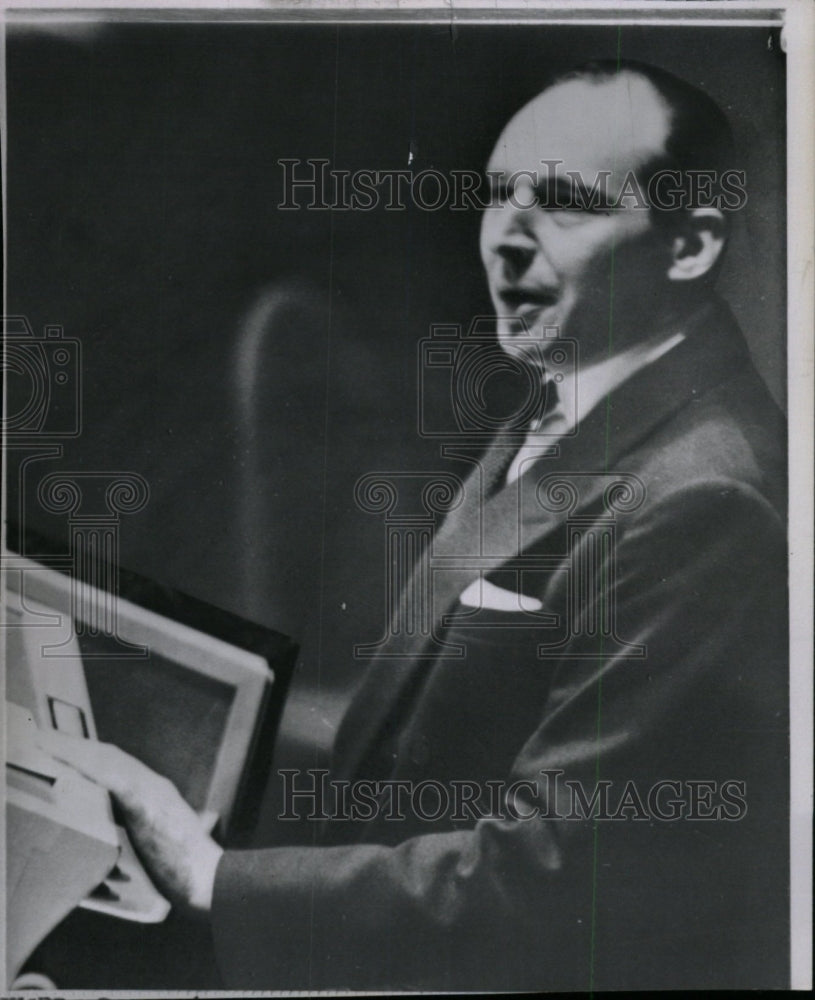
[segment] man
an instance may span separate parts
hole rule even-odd
[[[315,846],[223,853],[172,786],[114,748],[53,736],[50,749],[114,792],[155,881],[180,905],[209,917],[225,983],[243,988],[566,989],[780,986],[787,985],[787,714],[783,425],[729,313],[712,291],[728,232],[721,203],[694,188],[694,171],[731,169],[727,122],[706,95],[662,71],[632,63],[589,65],[557,80],[509,121],[487,166],[495,198],[483,217],[481,251],[504,350],[535,365],[550,397],[546,412],[512,448],[501,431],[465,484],[463,500],[439,531],[433,552],[459,557],[452,573],[437,573],[433,610],[437,638],[466,649],[463,658],[441,656],[423,641],[373,662],[338,735],[332,780],[452,784],[502,789],[503,798],[430,821],[413,800],[400,821],[380,810],[371,818],[315,824]],[[575,377],[554,381],[553,343],[527,333],[555,327],[580,347]],[[669,205],[640,203],[658,173],[679,187]],[[491,615],[489,628],[471,628],[478,615]]]

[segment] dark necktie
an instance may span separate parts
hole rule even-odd
[[[540,434],[539,447],[544,450],[549,442],[545,435],[545,428],[548,421],[552,421],[558,411],[559,397],[556,382],[552,379],[548,379],[545,385],[546,389],[542,411],[526,428],[527,436],[519,443],[520,429],[513,427],[505,429],[497,435],[484,457],[483,462],[485,470],[485,497],[489,498],[494,495],[507,484],[507,475],[512,464],[518,458],[521,451],[529,442],[528,434]]]

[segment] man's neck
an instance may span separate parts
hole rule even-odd
[[[556,438],[569,434],[605,399],[631,377],[669,352],[686,338],[685,330],[674,327],[642,339],[616,352],[611,352],[584,365],[578,364],[570,373],[559,372],[563,377],[557,382],[558,404],[556,410],[536,426],[530,429],[526,442],[521,448],[507,470],[507,482],[512,483],[541,455],[547,453]]]
[[[676,329],[670,332],[659,333],[616,352],[612,352],[585,365],[579,366],[571,379],[564,378],[558,389],[562,406],[569,415],[574,414],[573,422],[580,422],[600,401],[643,368],[652,363],[681,342],[685,337],[685,332]]]
[[[652,363],[683,340],[698,324],[700,319],[713,305],[715,297],[701,292],[691,299],[676,303],[666,302],[658,313],[651,313],[650,322],[637,324],[637,335],[628,330],[624,340],[609,341],[606,349],[591,356],[578,359],[576,368],[570,372],[565,372],[563,380],[558,383],[558,393],[568,413],[576,413],[576,422],[583,419],[599,401],[644,367]]]

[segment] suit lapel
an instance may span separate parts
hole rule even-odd
[[[544,458],[533,462],[520,479],[521,489],[519,500],[520,548],[526,550],[560,527],[570,514],[590,511],[599,506],[605,491],[616,474],[624,475],[633,471],[627,458],[652,437],[681,410],[727,379],[738,374],[750,359],[742,336],[728,308],[722,303],[716,302],[704,308],[687,327],[686,340],[626,381],[591,411],[572,437],[562,440],[559,456],[554,460]],[[540,481],[550,476],[552,484],[561,477],[580,482],[578,506],[574,510],[550,511],[542,506],[537,494]]]
[[[334,756],[342,778],[360,775],[369,778],[378,770],[387,751],[388,736],[393,718],[400,717],[405,705],[415,697],[436,657],[423,635],[416,633],[407,654],[403,635],[398,642],[389,638],[369,666],[342,723],[337,739]],[[474,541],[483,536],[483,497],[495,489],[513,456],[512,433],[502,428],[464,480],[462,503],[448,514],[436,533],[429,549],[424,552],[407,586],[424,577],[432,580],[429,598],[436,612],[447,605],[476,574],[457,573],[453,581],[431,571],[433,557],[441,552],[454,553],[458,556],[475,555]],[[405,593],[398,597],[401,610]],[[368,753],[369,747],[375,748],[375,754]]]
[[[572,437],[560,439],[558,456],[537,459],[514,484],[500,486],[513,454],[510,434],[500,430],[477,466],[465,480],[464,501],[446,518],[431,546],[432,556],[460,557],[463,565],[469,556],[478,556],[478,566],[433,575],[435,619],[455,604],[462,589],[482,572],[499,568],[505,561],[542,542],[561,526],[573,510],[549,511],[541,506],[535,491],[544,476],[579,476],[581,485],[578,510],[589,510],[599,503],[612,473],[621,470],[621,461],[681,409],[745,365],[748,359],[745,344],[728,309],[719,302],[703,309],[688,329],[685,341],[627,381],[589,414]],[[372,747],[380,757],[387,755],[389,739],[426,678],[435,657],[418,636],[412,651],[406,658],[373,660],[346,716],[338,736],[335,755],[343,776],[352,777],[373,760]],[[418,573],[427,572],[431,552],[424,552]]]

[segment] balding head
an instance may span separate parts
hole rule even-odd
[[[725,240],[725,222],[719,208],[695,206],[685,193],[665,211],[642,196],[658,171],[675,170],[692,186],[688,170],[718,170],[729,142],[729,128],[722,137],[716,131],[724,116],[704,94],[663,71],[634,64],[593,63],[559,77],[509,121],[495,146],[487,168],[493,185],[493,204],[484,213],[480,249],[499,321],[499,337],[509,353],[523,353],[523,327],[558,326],[563,336],[578,336],[585,357],[600,354],[613,322],[616,344],[650,335],[680,321],[706,291],[717,268]]]
[[[665,155],[670,128],[670,109],[648,81],[626,73],[601,82],[575,77],[554,84],[525,105],[510,121],[499,138],[489,162],[489,170],[498,169],[510,174],[515,170],[537,168],[542,176],[541,162],[558,163],[558,174],[578,173],[590,185],[601,172],[610,174],[608,190],[613,201],[628,173]]]
[[[738,165],[732,130],[725,114],[715,101],[701,89],[663,69],[633,60],[601,60],[587,63],[558,76],[544,89],[543,93],[571,84],[583,84],[591,87],[586,96],[590,102],[604,91],[620,93],[621,88],[633,95],[635,91],[650,91],[667,115],[667,132],[644,156],[637,171],[642,190],[647,190],[651,179],[656,173],[670,171],[678,175],[683,197],[674,199],[685,211],[720,202],[720,180]],[[701,193],[692,178],[700,171],[712,177],[712,185],[704,194],[705,204],[700,203]],[[632,102],[630,121],[643,138],[649,134],[649,121],[647,117],[635,124],[636,105]],[[651,204],[660,219],[671,220],[670,205]]]

